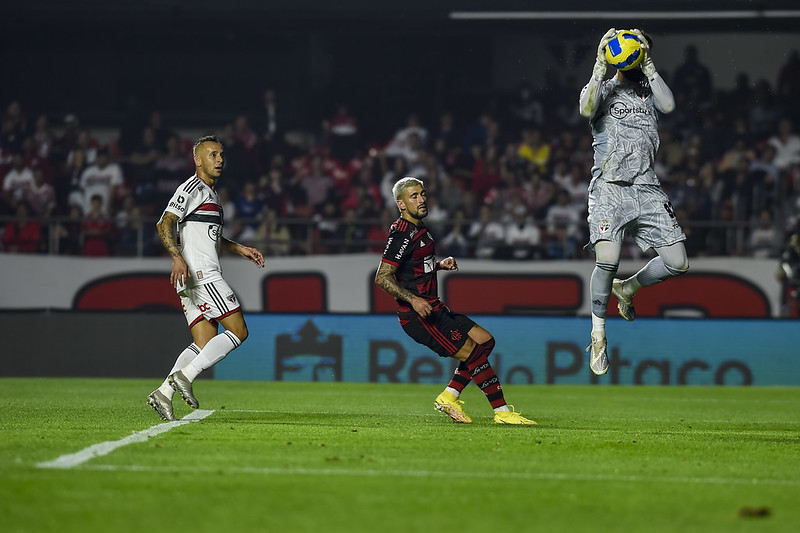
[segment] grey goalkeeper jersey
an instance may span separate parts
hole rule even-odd
[[[650,87],[620,82],[616,77],[603,81],[600,91],[598,106],[590,121],[592,127],[594,156],[594,164],[591,170],[593,179],[601,179],[608,182],[622,182],[639,185],[647,184],[659,185],[659,181],[653,168],[655,158],[660,142],[657,128],[658,114]]]

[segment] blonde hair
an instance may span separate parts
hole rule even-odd
[[[392,193],[395,201],[399,200],[403,190],[415,185],[424,186],[421,180],[415,177],[406,176],[402,178],[396,182],[392,189]]]

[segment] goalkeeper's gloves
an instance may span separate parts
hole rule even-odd
[[[641,43],[641,48],[644,55],[643,59],[640,65],[641,70],[648,80],[652,80],[657,72],[650,53],[650,47],[649,42],[640,30],[634,29],[630,31],[635,34]]]
[[[602,80],[606,73],[607,67],[607,63],[605,55],[605,49],[608,42],[616,32],[616,28],[610,28],[601,39],[598,45],[596,60],[593,70],[593,77],[598,80]]]

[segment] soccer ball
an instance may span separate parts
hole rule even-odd
[[[640,64],[644,56],[640,39],[633,33],[627,30],[621,30],[612,36],[605,48],[605,56],[608,63],[614,67],[620,70],[626,71],[634,68]]]

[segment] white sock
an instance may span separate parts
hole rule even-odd
[[[605,336],[605,329],[606,317],[598,317],[593,312],[591,316],[592,322],[592,336],[596,338],[600,338]]]
[[[240,345],[241,341],[236,335],[231,332],[226,330],[214,337],[206,344],[195,358],[181,369],[186,378],[191,382],[203,371],[211,367],[226,357],[228,353]]]
[[[449,387],[446,387],[445,391],[448,392],[457,398],[460,396],[460,391],[448,386]]]
[[[496,408],[494,408],[494,412],[509,411],[510,411],[508,405],[504,405]]]
[[[168,376],[179,370],[198,355],[200,351],[199,347],[194,343],[192,343],[181,352],[169,373]],[[158,389],[163,395],[170,399],[174,396],[174,391],[168,382],[168,377]]]

